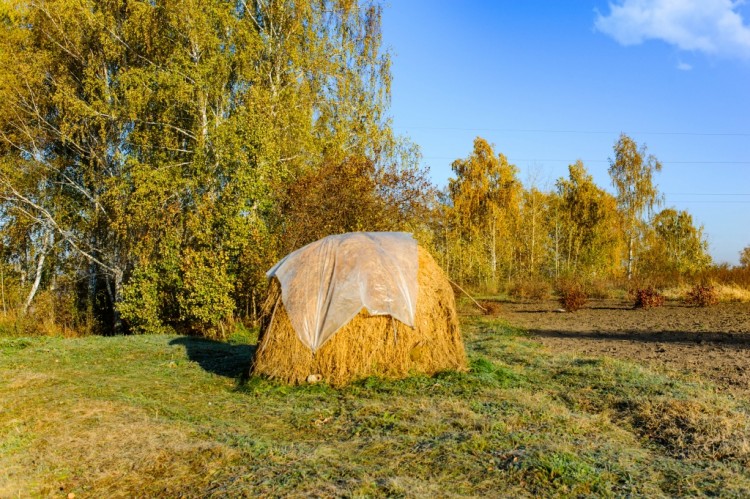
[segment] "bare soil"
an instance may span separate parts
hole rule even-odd
[[[669,302],[665,306],[648,310],[632,308],[632,303],[616,300],[591,300],[586,307],[574,313],[560,311],[560,305],[554,300],[544,302],[522,303],[505,302],[497,313],[512,323],[528,330],[531,335],[555,352],[571,352],[579,355],[606,356],[634,361],[662,371],[676,371],[693,378],[710,380],[719,386],[744,395],[750,395],[750,303],[722,303],[716,306],[704,308]]]

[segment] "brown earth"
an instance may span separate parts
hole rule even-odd
[[[551,300],[532,303],[503,303],[497,312],[512,324],[525,328],[534,337],[555,352],[570,352],[578,355],[607,356],[634,361],[662,371],[675,371],[695,379],[708,379],[719,386],[744,395],[750,395],[750,303],[722,303],[716,306],[704,308],[669,302],[663,307],[646,310],[632,308],[632,302],[613,300],[590,300],[585,308],[573,313],[559,311],[559,303]]]

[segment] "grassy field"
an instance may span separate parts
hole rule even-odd
[[[53,496],[74,497],[298,495],[337,496],[599,496],[750,495],[750,422],[748,401],[730,398],[711,386],[672,378],[636,365],[605,358],[578,358],[549,351],[499,319],[468,317],[463,324],[472,371],[394,381],[367,379],[339,391],[323,385],[288,387],[255,378],[243,384],[239,379],[253,352],[254,336],[249,333],[235,335],[229,344],[184,337],[152,336],[61,338],[0,338],[0,497]]]

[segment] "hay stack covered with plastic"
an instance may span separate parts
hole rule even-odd
[[[266,274],[271,279],[269,295],[264,305],[264,318],[251,373],[295,384],[322,380],[336,386],[373,375],[389,378],[402,378],[414,373],[432,374],[446,370],[462,370],[466,368],[465,352],[459,329],[453,292],[445,275],[430,255],[407,233],[360,233],[329,236],[287,255]]]

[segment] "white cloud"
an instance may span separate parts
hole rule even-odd
[[[746,59],[750,59],[750,26],[746,25],[737,8],[743,1],[721,0],[617,0],[617,3],[609,3],[610,12],[607,16],[598,13],[594,24],[598,30],[610,36],[623,45],[636,45],[650,39],[659,39],[688,51],[698,51],[713,55]]]
[[[692,70],[692,66],[690,64],[682,62],[678,62],[677,67],[677,69],[684,71],[688,71]]]

